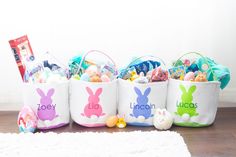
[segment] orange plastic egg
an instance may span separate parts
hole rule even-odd
[[[101,78],[97,75],[96,75],[90,78],[91,83],[92,82],[102,82]]]
[[[106,121],[106,126],[109,127],[113,127],[117,124],[118,120],[118,117],[116,116],[113,116],[109,117]]]

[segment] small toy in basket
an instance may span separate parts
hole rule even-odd
[[[119,115],[126,115],[125,120],[128,125],[147,126],[153,126],[153,118],[154,112],[156,108],[165,108],[166,94],[167,90],[167,86],[168,72],[162,67],[165,65],[162,60],[152,56],[144,56],[138,58],[132,62],[124,69],[120,71],[119,77],[119,81],[118,85],[119,91],[119,100],[118,111]],[[146,58],[146,60],[142,60]],[[160,62],[156,60],[162,61]]]
[[[94,127],[105,126],[107,118],[113,115],[116,115],[117,88],[116,75],[117,74],[115,64],[113,60],[108,56],[102,52],[97,50],[93,50],[86,53],[81,59],[81,56],[75,57],[70,61],[69,65],[71,69],[72,76],[70,84],[70,107],[72,119],[77,123],[84,126],[90,127]],[[88,57],[89,54],[93,54],[96,53],[107,57],[112,63],[108,62],[104,62],[96,63],[100,61],[97,58],[93,61],[89,60]]]
[[[167,102],[167,109],[174,117],[174,125],[193,127],[201,127],[210,125],[214,122],[217,109],[218,105],[219,97],[220,85],[223,81],[227,84],[229,80],[229,73],[224,73],[223,79],[220,80],[219,74],[220,70],[216,70],[212,67],[216,66],[209,64],[209,59],[205,57],[198,53],[187,53],[182,56],[174,63],[174,67],[168,70],[171,77],[169,81],[168,89]],[[190,61],[189,59],[181,60],[185,56],[190,54],[195,54],[200,57],[195,60]],[[221,71],[228,72],[227,68],[222,68]],[[174,69],[182,69],[178,71]]]

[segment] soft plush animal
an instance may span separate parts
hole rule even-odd
[[[139,75],[139,77],[134,80],[134,82],[144,84],[149,82],[148,78],[146,76],[145,77],[143,72],[142,71]]]
[[[116,125],[118,128],[125,128],[126,126],[126,124],[124,116],[122,117],[118,116],[118,121]]]
[[[207,82],[208,80],[207,79],[206,72],[203,72],[203,73],[199,71],[194,81],[197,82]]]
[[[165,109],[158,109],[160,108],[156,109],[153,120],[153,125],[159,130],[166,130],[170,128],[171,128],[171,127],[173,123],[173,116]]]

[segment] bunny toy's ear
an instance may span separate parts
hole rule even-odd
[[[38,94],[42,97],[45,97],[45,95],[43,91],[39,88],[36,89],[36,90]]]
[[[97,89],[97,91],[95,93],[96,96],[99,96],[102,92],[102,88],[101,88]]]
[[[142,96],[142,94],[140,90],[136,87],[134,87],[134,89],[137,95]]]
[[[186,93],[186,89],[185,88],[182,84],[179,86],[182,92],[185,93]]]
[[[89,95],[93,95],[93,91],[88,87],[86,87],[86,89],[89,94]]]
[[[144,96],[148,96],[151,91],[151,88],[150,87],[146,89],[144,93]]]
[[[52,88],[48,90],[47,97],[51,97],[54,93],[54,89]]]
[[[196,86],[194,85],[195,86],[191,86],[188,91],[188,93],[192,93],[191,94],[196,90]]]

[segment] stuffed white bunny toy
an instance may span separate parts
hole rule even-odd
[[[158,108],[159,109],[156,109],[153,120],[153,124],[157,129],[162,130],[166,130],[170,128],[171,128],[171,127],[173,123],[173,117],[166,109],[162,109]]]

